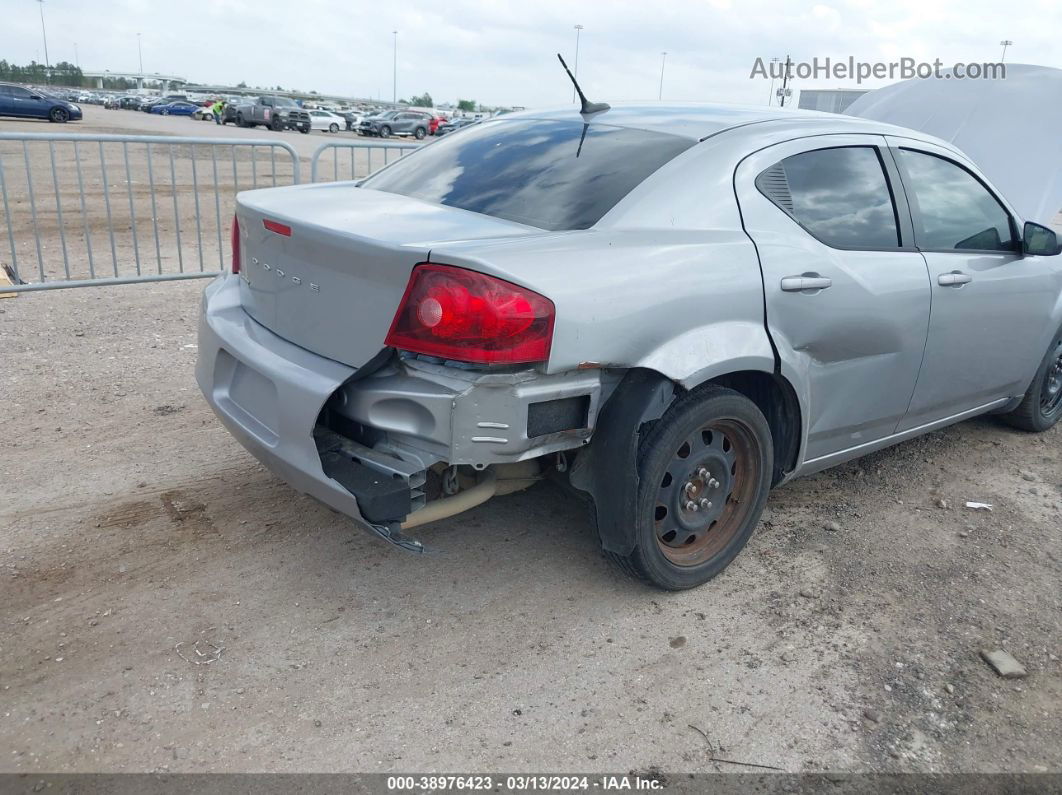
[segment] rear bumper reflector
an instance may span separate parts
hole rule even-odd
[[[266,229],[280,235],[290,237],[292,233],[291,227],[268,219],[264,219],[263,224]]]

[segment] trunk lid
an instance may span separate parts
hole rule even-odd
[[[297,345],[355,368],[364,365],[384,347],[384,341],[415,264],[426,261],[433,246],[443,242],[515,238],[544,233],[536,228],[394,194],[354,187],[353,183],[336,183],[244,192],[237,199],[241,249],[240,290],[243,309],[260,324]],[[265,220],[290,228],[290,235],[268,230]]]

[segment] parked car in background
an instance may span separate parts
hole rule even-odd
[[[439,125],[435,132],[435,136],[442,136],[477,123],[478,120],[468,117],[460,117]]]
[[[337,133],[346,126],[346,121],[342,116],[325,110],[311,110],[309,113],[311,129],[326,131],[332,133]]]
[[[0,116],[47,119],[55,123],[64,123],[68,121],[82,119],[82,110],[77,104],[63,100],[37,89],[32,89],[9,83],[0,83]]]
[[[448,121],[447,117],[443,116],[433,116],[429,123],[429,134],[434,135],[440,125]]]
[[[153,105],[150,112],[154,114],[182,116],[191,116],[201,107],[187,101],[173,101],[175,102],[161,103]]]
[[[359,135],[371,136],[375,135],[374,130],[374,123],[389,118],[394,115],[397,111],[378,111],[380,112],[371,113],[362,117],[357,129]]]
[[[377,118],[370,120],[367,134],[384,138],[394,136],[412,136],[419,140],[427,136],[432,115],[426,111],[408,110],[389,111]]]
[[[120,97],[116,96],[109,96],[104,100],[103,107],[110,110],[116,110],[121,108]]]
[[[566,472],[572,486],[591,497],[603,550],[623,571],[667,590],[696,587],[721,572],[741,552],[758,524],[771,488],[962,420],[992,412],[1023,431],[1044,432],[1062,419],[1062,259],[1054,231],[1023,219],[960,150],[928,135],[863,119],[769,107],[625,105],[586,118],[575,108],[513,114],[486,121],[395,161],[361,182],[244,191],[236,197],[231,270],[207,287],[199,328],[197,379],[207,402],[240,442],[279,476],[399,547],[421,549],[407,531],[521,487],[550,471]]]
[[[185,94],[169,94],[161,97],[150,97],[142,100],[139,109],[145,112],[153,112],[153,107],[169,104],[175,102],[189,102]]]
[[[236,122],[238,126],[245,127],[266,126],[276,131],[288,129],[297,129],[304,134],[310,132],[310,115],[294,101],[285,97],[273,96],[262,96],[239,104],[236,108]]]

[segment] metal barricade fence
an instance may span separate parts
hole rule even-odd
[[[212,277],[229,266],[229,229],[236,195],[240,190],[300,183],[300,157],[292,145],[279,140],[164,136],[27,133],[0,133],[0,242],[0,265],[8,265],[15,285],[0,284],[0,293]],[[358,180],[421,146],[413,143],[354,141],[325,142],[311,155],[311,180],[316,181]]]
[[[3,206],[0,253],[0,263],[8,262],[16,284],[8,286],[0,282],[0,293],[60,288],[209,277],[226,268],[233,200],[238,190],[300,183],[300,162],[296,150],[288,143],[270,140],[114,135],[0,133],[0,202]]]
[[[405,155],[409,152],[419,149],[422,145],[410,143],[392,142],[341,141],[323,143],[315,152],[311,161],[311,182],[356,180],[364,178],[376,170]],[[331,154],[331,169],[328,168],[328,157],[322,165],[322,155]],[[341,154],[341,150],[349,151]]]

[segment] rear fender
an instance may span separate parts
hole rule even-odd
[[[755,370],[773,374],[775,370],[775,353],[762,322],[734,320],[695,328],[667,341],[632,366],[656,371],[687,389],[691,389],[716,377],[738,371]]]

